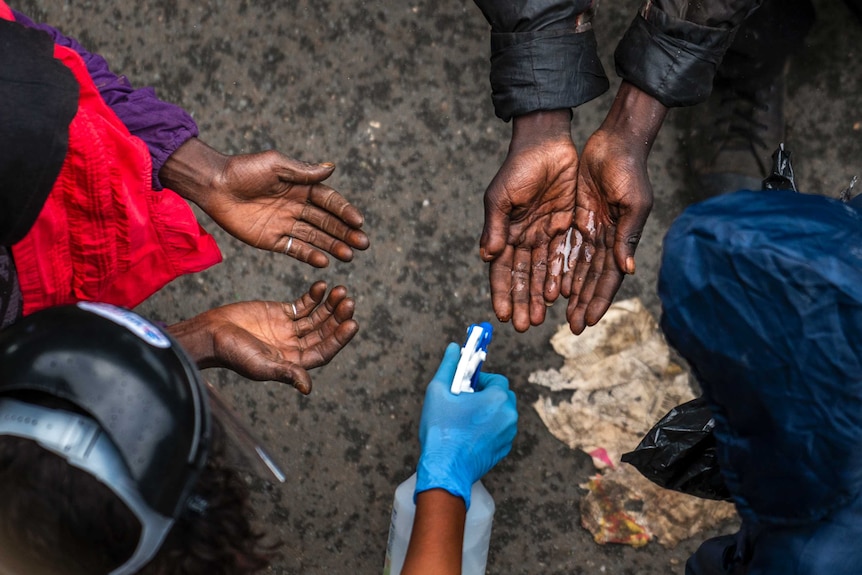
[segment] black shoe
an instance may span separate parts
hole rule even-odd
[[[695,195],[700,199],[742,189],[761,190],[763,179],[769,175],[772,166],[771,155],[785,137],[784,105],[785,93],[785,73],[755,90],[743,90],[724,80],[717,79],[710,97],[705,103],[692,109],[686,152],[690,166],[700,188]]]

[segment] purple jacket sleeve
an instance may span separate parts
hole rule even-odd
[[[125,76],[118,76],[112,72],[104,58],[87,51],[75,40],[65,36],[56,29],[44,24],[36,23],[21,13],[13,11],[17,23],[49,33],[56,44],[70,48],[79,54],[85,63],[91,77],[105,102],[128,128],[131,133],[145,142],[149,149],[152,158],[153,172],[152,180],[154,189],[163,189],[157,175],[168,157],[189,139],[198,135],[197,125],[189,114],[178,106],[160,100],[153,89],[149,87],[134,89]]]

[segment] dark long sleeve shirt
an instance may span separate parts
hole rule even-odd
[[[577,107],[605,92],[610,86],[599,59],[592,19],[596,2],[588,0],[474,0],[491,26],[491,86],[496,115],[505,120],[534,111]],[[760,4],[760,0],[646,0],[615,51],[615,67],[618,75],[670,107],[696,104],[706,99],[710,92],[713,77],[740,24]]]

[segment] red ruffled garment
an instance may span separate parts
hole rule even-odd
[[[221,261],[221,253],[214,239],[200,226],[187,202],[172,190],[153,191],[151,157],[144,142],[131,134],[101,98],[78,54],[63,46],[55,46],[55,56],[71,70],[80,84],[79,109],[70,126],[69,149],[59,176],[36,222],[27,234],[12,250],[23,296],[25,315],[46,307],[84,300],[105,302],[133,308],[179,275],[203,270]],[[0,17],[12,19],[11,9],[0,0]]]

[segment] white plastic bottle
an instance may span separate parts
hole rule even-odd
[[[466,516],[462,560],[462,575],[484,575],[485,573],[495,506],[492,496],[484,487],[480,480],[472,485],[471,496],[471,504]],[[415,516],[415,505],[413,499],[416,482],[416,472],[396,488],[393,506],[383,575],[400,575],[406,555]]]

